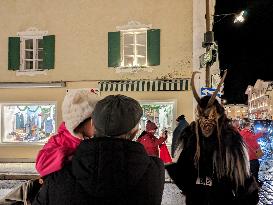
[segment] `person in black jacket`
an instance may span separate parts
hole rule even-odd
[[[197,112],[196,121],[192,122],[189,126],[185,128],[179,138],[179,147],[180,153],[177,162],[166,167],[170,176],[186,197],[186,205],[255,205],[259,202],[258,193],[258,187],[256,182],[250,174],[248,158],[245,145],[239,133],[235,130],[226,116],[224,109],[215,98],[225,77],[223,77],[215,92],[212,96],[206,96],[200,99],[194,87],[194,73],[192,79],[192,90],[197,103]]]
[[[86,205],[90,204],[95,205],[160,205],[161,203],[164,186],[164,166],[161,160],[155,157],[148,156],[144,148],[140,143],[132,141],[138,131],[139,123],[142,114],[142,110],[138,102],[132,98],[121,95],[110,95],[97,103],[93,112],[92,117],[96,133],[94,138],[85,140],[80,144],[72,160],[71,164],[66,165],[62,170],[48,175],[39,193],[36,197],[33,205],[43,204],[52,205]]]
[[[180,115],[176,120],[178,123],[177,127],[174,129],[173,134],[172,142],[171,147],[171,155],[174,159],[175,155],[175,151],[178,145],[178,139],[181,134],[185,128],[186,127],[189,125],[187,121],[186,120],[184,115]]]

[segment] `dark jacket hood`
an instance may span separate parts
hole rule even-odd
[[[122,197],[121,194],[127,193],[133,191],[134,188],[142,178],[152,162],[158,164],[158,168],[160,168],[160,160],[156,158],[152,158],[147,155],[144,148],[140,143],[122,139],[115,139],[108,137],[96,137],[90,140],[84,140],[80,145],[72,160],[72,172],[80,186],[90,195],[96,197]]]

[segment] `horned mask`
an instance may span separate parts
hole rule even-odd
[[[220,118],[223,113],[219,113],[215,105],[216,104],[215,102],[217,94],[220,90],[222,84],[226,76],[227,71],[226,70],[221,80],[213,94],[210,97],[208,101],[205,99],[200,99],[200,98],[197,93],[195,88],[194,79],[195,75],[199,72],[194,72],[192,75],[191,84],[192,90],[194,97],[198,104],[197,107],[196,113],[197,121],[200,126],[202,133],[205,137],[207,137],[211,136],[211,135],[215,129],[218,123],[218,119]],[[208,97],[203,97],[206,98]]]

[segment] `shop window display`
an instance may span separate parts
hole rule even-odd
[[[1,104],[1,143],[43,143],[47,141],[50,135],[55,134],[56,125],[56,103],[25,103],[17,104]]]
[[[168,130],[168,135],[167,144],[171,144],[172,136],[174,115],[175,111],[175,102],[169,101],[171,102],[140,102],[141,106],[143,109],[143,115],[140,122],[140,133],[145,130],[145,126],[147,121],[149,120],[155,123],[158,127],[157,133],[155,135],[159,136],[159,135],[162,131],[163,130]]]

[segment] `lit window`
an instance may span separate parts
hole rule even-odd
[[[147,29],[137,29],[139,30],[135,30],[125,31],[121,32],[122,55],[121,62],[121,66],[124,67],[136,67],[147,66]]]
[[[1,132],[1,143],[44,143],[48,140],[51,135],[55,133],[56,121],[56,103],[52,102],[46,103],[7,103],[1,104],[1,119],[2,123]]]
[[[160,29],[151,29],[152,25],[146,25],[138,23],[140,22],[131,21],[126,25],[118,26],[116,32],[108,32],[108,67],[119,68],[132,68],[156,66],[160,65]]]

